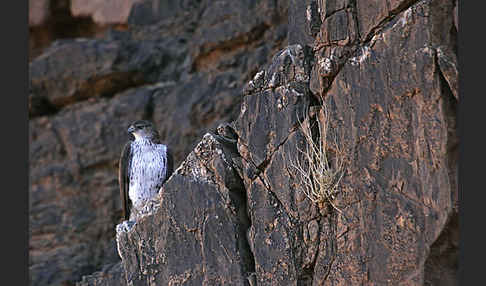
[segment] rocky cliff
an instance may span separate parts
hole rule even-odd
[[[57,40],[30,63],[30,276],[32,285],[119,285],[363,285],[457,285],[458,233],[457,165],[459,140],[456,133],[457,85],[457,2],[432,0],[336,1],[127,1],[130,10],[125,29],[110,29],[99,39]],[[147,208],[147,212],[135,225],[119,225],[121,214],[116,178],[116,163],[126,137],[125,130],[128,122],[142,118],[156,122],[164,141],[175,149],[176,170]],[[312,134],[315,141],[324,142],[331,162],[341,156],[345,166],[333,203],[313,203],[304,193],[302,181],[291,164],[302,157],[305,143],[303,125],[328,124],[329,132]],[[329,112],[327,117],[318,116],[324,108]]]

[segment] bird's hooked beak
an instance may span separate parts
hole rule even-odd
[[[133,133],[135,131],[135,127],[132,125],[130,125],[127,131],[129,133]]]

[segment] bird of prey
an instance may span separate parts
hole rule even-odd
[[[135,220],[138,214],[148,200],[157,194],[162,185],[171,174],[173,170],[173,159],[170,151],[165,144],[161,144],[158,133],[151,122],[144,120],[138,120],[129,126],[128,133],[132,134],[135,139],[126,143],[123,149],[119,163],[119,173],[118,175],[124,220]]]

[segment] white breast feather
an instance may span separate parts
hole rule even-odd
[[[137,140],[132,143],[132,157],[130,174],[129,197],[132,202],[133,208],[140,210],[144,204],[158,192],[166,175],[166,162],[167,164],[166,146],[162,144],[155,144],[146,140]]]

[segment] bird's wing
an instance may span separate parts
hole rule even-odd
[[[130,212],[130,208],[129,195],[128,191],[130,174],[129,174],[131,159],[130,161],[131,155],[131,142],[129,142],[124,146],[119,162],[119,172],[118,176],[120,192],[120,195],[122,203],[123,214],[124,220],[129,220]]]
[[[173,171],[173,157],[172,152],[170,148],[166,146],[167,166],[166,164],[166,175],[165,180],[166,180],[172,175]]]

